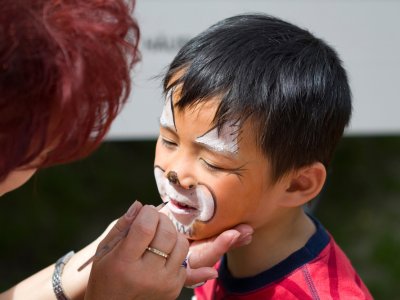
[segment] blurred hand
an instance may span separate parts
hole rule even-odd
[[[189,257],[187,272],[187,277],[185,282],[185,286],[191,286],[217,277],[218,275],[217,270],[213,267],[217,261],[221,258],[222,255],[231,249],[249,244],[251,242],[253,230],[251,226],[245,224],[241,224],[233,228],[225,231],[219,235],[205,240],[195,241],[190,244]]]
[[[181,265],[187,254],[189,243],[183,236],[177,233],[171,221],[164,215],[159,213],[153,206],[142,206],[139,202],[135,202],[127,213],[119,219],[99,245],[99,250],[129,228],[127,236],[118,243],[110,252],[94,261],[87,288],[85,299],[166,299],[176,299],[185,283],[186,271]],[[167,259],[146,250],[148,246],[161,250],[169,255]]]

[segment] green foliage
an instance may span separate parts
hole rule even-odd
[[[316,215],[330,232],[349,257],[362,278],[376,299],[396,299],[400,291],[400,262],[397,256],[400,249],[400,236],[398,232],[400,225],[400,137],[348,137],[343,140],[339,147],[331,167],[327,184],[316,209]]]

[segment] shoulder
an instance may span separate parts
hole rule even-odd
[[[298,278],[298,282],[317,294],[320,299],[373,299],[369,291],[356,271],[348,257],[336,243],[334,239],[331,237],[330,241],[325,248],[316,259],[300,268],[301,274],[297,271]]]

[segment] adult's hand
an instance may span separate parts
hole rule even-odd
[[[179,294],[184,284],[186,276],[185,270],[181,265],[188,252],[189,243],[183,236],[177,233],[171,221],[164,215],[159,213],[153,206],[142,206],[137,202],[131,208],[125,216],[121,217],[105,238],[99,245],[98,249],[102,248],[129,228],[127,236],[118,243],[109,253],[94,261],[87,288],[85,299],[165,299],[175,299]],[[164,252],[169,255],[167,259],[146,250],[149,245]]]
[[[189,251],[189,255],[187,273],[187,277],[185,282],[185,286],[192,286],[217,277],[219,272],[213,267],[220,258],[223,255],[231,249],[249,244],[252,239],[253,228],[246,224],[240,224],[228,230],[227,230],[216,236],[207,239],[191,242]],[[161,213],[167,215],[167,211],[164,207],[160,212]]]
[[[192,286],[210,279],[216,278],[218,275],[217,271],[213,267],[217,261],[221,258],[222,255],[231,249],[249,244],[251,242],[253,230],[251,226],[245,224],[241,224],[231,229],[225,231],[219,235],[205,240],[191,242],[189,253],[190,253],[188,265],[190,266],[187,270],[187,276],[185,284],[187,286]]]

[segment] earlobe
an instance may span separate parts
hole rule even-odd
[[[324,165],[320,162],[316,162],[310,165],[299,169],[293,172],[288,179],[288,186],[286,190],[287,195],[284,205],[290,207],[299,206],[303,205],[317,196],[320,192],[325,182],[326,178],[326,169]]]

